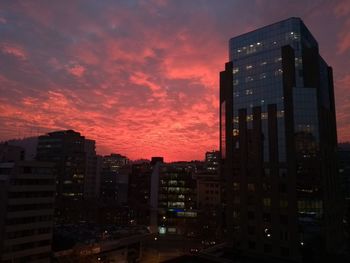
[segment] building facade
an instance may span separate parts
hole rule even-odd
[[[194,178],[194,173],[195,167],[189,163],[176,163],[162,164],[159,171],[158,209],[158,229],[160,234],[175,234],[185,236],[194,236],[196,231],[197,210],[196,187],[196,181]]]
[[[55,190],[56,187],[53,164],[33,161],[17,161],[13,162],[6,162],[0,163],[0,261],[4,263],[17,262],[50,262],[53,223]]]
[[[95,141],[87,139],[79,133],[71,130],[52,132],[38,137],[37,160],[42,161],[54,162],[57,173],[56,183],[57,187],[56,198],[56,215],[59,220],[66,222],[80,220],[84,220],[82,213],[87,212],[83,208],[85,200],[95,200],[99,195],[99,177],[97,163],[97,158],[95,150]]]
[[[285,20],[233,38],[229,42],[229,60],[220,76],[220,132],[221,174],[225,187],[223,194],[225,210],[225,225],[227,237],[246,253],[276,257],[300,261],[304,258],[314,258],[320,251],[333,254],[341,240],[341,208],[339,200],[339,183],[337,175],[336,156],[337,142],[332,70],[319,54],[317,42],[299,17]]]

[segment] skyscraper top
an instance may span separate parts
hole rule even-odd
[[[296,17],[292,17],[285,20],[280,21],[263,27],[237,36],[230,39],[229,44],[229,60],[233,61],[233,60],[249,56],[257,52],[272,50],[285,45],[294,45],[294,49],[300,48],[300,44],[294,44],[302,42],[307,46],[318,47],[318,43],[307,28],[301,19]],[[302,33],[303,38],[299,37]]]

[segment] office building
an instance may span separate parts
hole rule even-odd
[[[221,218],[221,182],[217,174],[208,173],[210,174],[201,174],[196,176],[197,190],[197,203],[199,227],[199,236],[206,242],[212,242],[221,238],[221,230],[220,226]]]
[[[129,175],[131,172],[131,166],[127,165],[129,161],[126,157],[119,154],[111,154],[102,158],[101,181],[100,198],[105,201],[112,201],[118,203],[119,205],[127,203],[128,193],[128,183]]]
[[[50,262],[54,208],[55,186],[55,180],[53,164],[33,161],[14,161],[0,163],[0,261],[4,263],[17,262]]]
[[[185,236],[194,236],[197,229],[196,224],[197,214],[196,185],[196,181],[193,176],[195,167],[189,163],[185,162],[182,163],[177,163],[162,164],[159,169],[159,186],[157,202],[158,214],[158,230],[160,234],[173,234]]]
[[[131,169],[131,173],[129,178],[128,193],[128,206],[130,207],[132,219],[136,224],[141,225],[149,226],[150,224],[151,188],[151,179],[152,175],[153,167],[149,162],[144,162],[140,163],[132,164]]]
[[[54,163],[57,174],[56,182],[57,186],[56,201],[56,216],[59,221],[70,222],[84,220],[82,215],[85,211],[83,201],[96,199],[99,195],[99,185],[100,181],[99,177],[97,163],[98,165],[95,149],[95,141],[87,139],[79,133],[72,130],[52,132],[38,137],[38,141],[37,156],[37,160],[42,161],[46,161]]]
[[[341,224],[342,212],[336,159],[337,140],[332,70],[320,55],[317,42],[300,18],[291,18],[232,38],[229,42],[229,61],[225,66],[225,71],[220,73],[220,130],[221,172],[224,188],[223,202],[225,209],[225,228],[227,240],[232,242],[244,253],[297,261],[319,258],[333,253],[341,246],[342,233]]]

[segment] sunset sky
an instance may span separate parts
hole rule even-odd
[[[37,135],[56,130],[73,129],[96,141],[98,154],[121,153],[132,159],[165,156],[165,161],[203,159],[205,151],[218,148],[219,132],[218,112],[219,74],[228,58],[228,40],[232,37],[265,25],[293,16],[301,17],[319,43],[321,53],[334,71],[339,141],[350,141],[350,0],[236,0],[226,1],[218,0],[198,1],[181,0],[117,1],[96,0],[64,1],[0,1],[0,140]]]

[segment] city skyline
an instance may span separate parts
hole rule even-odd
[[[96,141],[97,152],[104,155],[113,152],[120,152],[131,159],[148,158],[155,155],[162,156],[168,161],[202,159],[204,152],[219,148],[219,72],[222,68],[222,62],[228,59],[227,49],[229,38],[292,16],[301,17],[318,40],[321,52],[329,64],[333,66],[339,142],[350,141],[349,93],[350,77],[349,69],[350,35],[347,29],[350,24],[350,4],[346,1],[309,1],[298,5],[293,1],[269,1],[269,7],[262,1],[224,1],[219,5],[209,1],[168,1],[125,1],[115,2],[79,1],[75,2],[63,1],[48,4],[42,1],[24,2],[13,1],[0,3],[0,93],[0,141],[14,138],[44,134],[51,131],[73,129]]]

